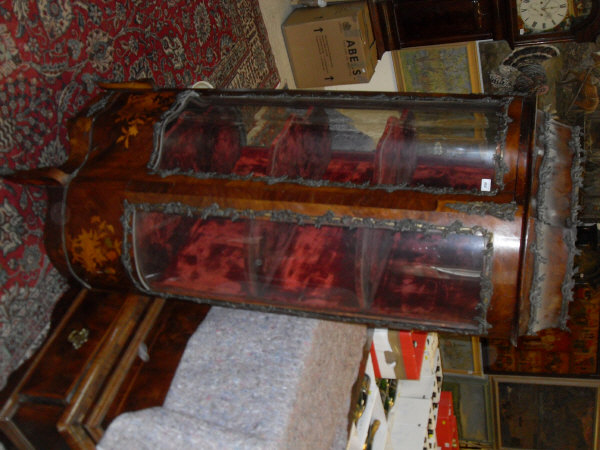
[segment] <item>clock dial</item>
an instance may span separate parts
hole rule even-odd
[[[561,24],[565,19],[569,10],[567,0],[522,0],[519,4],[518,8],[519,14],[525,28],[533,32],[545,32],[553,30]]]

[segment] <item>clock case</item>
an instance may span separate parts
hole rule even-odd
[[[396,50],[406,47],[422,46],[479,40],[507,40],[512,47],[516,46],[555,42],[593,42],[600,32],[600,1],[594,0],[590,15],[570,31],[541,33],[536,35],[520,35],[518,28],[516,0],[368,0],[369,7],[379,58],[385,51]]]
[[[592,7],[589,15],[580,22],[573,25],[571,29],[563,31],[551,31],[522,35],[519,31],[516,0],[505,1],[497,0],[499,7],[502,20],[506,25],[501,39],[507,40],[511,46],[530,45],[547,43],[570,42],[593,42],[597,39],[600,32],[600,1],[596,0],[592,0]]]

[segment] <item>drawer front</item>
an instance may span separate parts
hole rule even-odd
[[[132,365],[117,394],[102,420],[97,426],[103,431],[115,417],[122,413],[162,405],[188,340],[203,320],[210,308],[209,305],[173,299],[169,299],[166,303],[145,341],[148,353],[148,361],[137,358]]]
[[[63,409],[60,405],[40,404],[26,402],[20,405],[19,409],[12,418],[12,423],[17,427],[25,441],[21,440],[12,443],[18,448],[28,448],[28,446],[32,446],[37,449],[49,449],[60,450],[69,448],[57,429],[56,424],[61,414]]]
[[[123,295],[109,294],[102,292],[88,292],[74,311],[69,311],[70,315],[62,325],[49,339],[42,358],[21,390],[21,394],[26,397],[52,399],[59,403],[68,403],[70,395],[76,387],[91,360],[99,348],[109,327],[118,315],[120,307],[123,302]]]

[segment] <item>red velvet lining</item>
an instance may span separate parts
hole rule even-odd
[[[241,155],[233,169],[233,173],[239,175],[248,175],[252,173],[256,176],[267,176],[267,168],[269,164],[269,149],[257,147],[242,147]]]
[[[288,119],[283,129],[271,146],[269,175],[275,177],[285,176],[292,178],[320,179],[325,172],[331,158],[331,140],[326,113],[321,109],[309,108],[305,116],[301,118],[293,114]]]
[[[333,182],[347,182],[359,184],[370,182],[373,177],[373,168],[372,153],[362,152],[333,152],[332,157],[323,178]]]
[[[136,246],[149,245],[148,249],[136,251],[136,261],[151,288],[159,292],[170,292],[240,301],[246,300],[286,306],[301,305],[331,312],[342,311],[416,318],[428,313],[437,320],[459,323],[470,322],[476,315],[480,297],[484,242],[480,236],[407,232],[396,232],[380,229],[350,229],[341,227],[302,225],[264,221],[189,218],[157,213],[139,213],[136,225]]]
[[[166,170],[181,169],[194,172],[204,172],[231,173],[241,153],[241,139],[240,130],[236,123],[237,118],[234,109],[230,108],[212,106],[200,112],[192,110],[184,111],[179,115],[174,123],[170,124],[163,137],[163,156],[160,162],[161,169]]]
[[[457,166],[457,165],[444,166],[422,165],[417,166],[412,178],[412,184],[436,187],[450,187],[461,190],[480,190],[483,179],[489,179],[493,183],[495,180],[495,170],[491,168]]]
[[[379,142],[375,151],[374,165],[373,184],[385,184],[392,185],[406,183],[410,183],[415,168],[417,163],[417,155],[413,139],[413,133],[410,122],[406,122],[409,116],[405,110],[402,120],[392,116],[388,118],[384,132]]]
[[[164,273],[162,280],[157,284],[164,288],[175,287],[184,288],[209,294],[228,295],[242,295],[246,293],[245,287],[248,282],[248,269],[246,263],[247,248],[248,222],[244,221],[234,222],[222,219],[213,219],[208,221],[197,220],[188,231],[186,235],[180,235],[174,238],[183,240],[183,245]]]
[[[321,109],[309,108],[303,117],[291,113],[270,147],[242,147],[235,108],[211,107],[204,111],[184,111],[165,134],[164,152],[161,168],[167,170],[178,169],[195,172],[214,172],[226,174],[265,176],[313,179],[323,179],[335,182],[365,183],[394,185],[405,184],[416,186],[447,187],[463,190],[480,190],[484,177],[494,182],[495,176],[494,159],[485,160],[475,151],[471,159],[429,156],[419,157],[414,137],[415,133],[412,114],[405,109],[401,118],[392,116],[388,118],[384,132],[379,141],[374,153],[369,151],[334,151],[326,113]]]

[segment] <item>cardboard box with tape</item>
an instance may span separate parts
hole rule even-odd
[[[287,49],[297,88],[307,88],[368,82],[373,75],[377,61],[377,52],[366,2],[352,2],[337,4],[321,8],[301,8],[294,10],[282,26]]]

